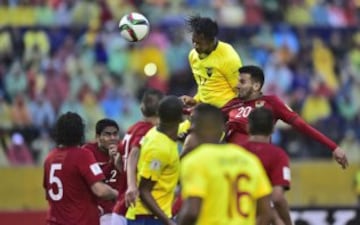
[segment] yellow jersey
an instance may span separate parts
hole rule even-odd
[[[209,54],[206,58],[201,59],[195,49],[192,49],[189,54],[189,61],[193,75],[198,87],[197,92],[193,99],[199,102],[211,104],[220,108],[237,95],[236,87],[238,80],[238,70],[242,65],[240,57],[232,46],[219,40],[216,49]]]
[[[138,170],[137,179],[139,181],[141,177],[155,181],[156,183],[151,193],[158,205],[169,218],[171,217],[171,210],[175,189],[178,182],[180,170],[179,156],[178,152],[177,143],[161,132],[158,131],[156,127],[152,127],[144,137],[141,142],[141,146],[139,159],[137,169]],[[135,207],[130,207],[127,212],[126,217],[129,219],[135,219],[136,215],[151,215],[152,213],[144,206],[139,197],[136,201]]]
[[[196,225],[252,225],[256,224],[256,213],[257,199],[264,197],[272,192],[272,188],[262,164],[256,156],[241,147],[231,144],[203,144],[187,155],[181,163],[181,174],[182,196],[184,200],[190,197],[198,197],[202,199],[202,206]]]

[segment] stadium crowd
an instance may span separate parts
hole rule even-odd
[[[243,65],[256,64],[264,68],[266,78],[264,93],[278,95],[308,122],[342,146],[347,153],[349,160],[360,161],[360,102],[360,44],[360,32],[355,32],[360,23],[360,2],[356,0],[343,1],[303,0],[278,1],[274,0],[243,1],[227,0],[204,0],[168,1],[164,0],[134,1],[105,0],[101,1],[29,0],[0,1],[0,165],[24,165],[41,164],[49,150],[54,144],[51,139],[51,130],[59,114],[70,110],[78,113],[86,120],[87,140],[94,138],[95,122],[104,117],[115,119],[123,132],[141,117],[138,100],[146,87],[151,87],[179,96],[185,94],[192,95],[196,92],[188,61],[188,55],[192,43],[184,25],[184,19],[195,12],[216,18],[221,26],[221,40],[232,43],[243,60]],[[330,157],[330,153],[325,147],[302,136],[297,132],[280,125],[272,140],[286,149],[292,158]],[[151,24],[151,33],[145,41],[130,45],[121,38],[117,29],[117,22],[121,16],[130,11],[139,11],[148,17]],[[143,69],[153,62],[157,67],[155,75]]]

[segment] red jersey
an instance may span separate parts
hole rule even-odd
[[[123,170],[124,172],[120,174],[121,183],[119,187],[119,198],[113,211],[118,214],[125,215],[126,211],[125,198],[125,193],[127,189],[127,178],[126,174],[127,160],[129,155],[131,151],[134,147],[140,147],[140,142],[144,135],[153,127],[153,123],[143,121],[139,121],[129,128],[120,144],[118,148],[123,160]]]
[[[243,147],[258,156],[262,163],[269,178],[273,186],[282,186],[286,189],[290,189],[290,180],[291,178],[289,166],[289,159],[287,155],[284,150],[276,146],[269,143],[257,142],[250,141],[243,144]]]
[[[288,106],[277,97],[273,95],[265,95],[253,100],[245,101],[238,98],[235,98],[228,102],[222,109],[223,113],[225,114],[228,119],[226,126],[226,139],[228,142],[240,145],[244,144],[248,138],[247,126],[248,122],[248,117],[252,110],[259,107],[264,107],[272,111],[274,119],[274,125],[279,119],[291,125],[301,132],[311,137],[327,146],[333,151],[337,146],[336,144],[318,131],[309,125],[299,117],[297,113],[293,112]]]
[[[48,214],[47,221],[47,225],[99,225],[99,219],[100,213],[97,207],[97,203],[96,196],[92,193],[91,186],[96,182],[104,180],[105,177],[101,169],[97,163],[94,157],[90,152],[84,151],[79,147],[70,147],[68,148],[56,148],[50,152],[45,161],[44,166],[44,177],[43,184],[46,194],[46,198],[49,203],[50,207]]]
[[[109,155],[104,152],[100,150],[97,143],[88,143],[83,146],[83,147],[85,151],[90,151],[94,156],[105,176],[105,183],[112,187],[112,188],[117,189],[121,185],[120,172],[115,168],[114,164],[110,159]],[[112,213],[112,211],[115,205],[115,201],[98,199],[98,204],[101,208],[102,210],[102,214]]]

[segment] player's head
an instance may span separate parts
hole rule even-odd
[[[192,33],[192,40],[195,50],[200,54],[208,54],[213,50],[216,43],[216,38],[218,34],[218,26],[216,22],[211,19],[207,17],[193,16],[194,17],[190,17],[187,21],[189,28]]]
[[[261,89],[264,83],[264,74],[262,69],[256,66],[249,65],[251,66],[244,66],[239,69],[239,81],[237,86],[238,92],[238,98],[246,100],[250,98],[255,94],[261,93]]]
[[[220,109],[212,105],[208,104],[199,104],[194,110],[191,119],[192,126],[192,130],[199,140],[200,144],[205,143],[219,143],[224,130],[225,125],[224,121],[224,117]]]
[[[113,120],[109,119],[100,119],[96,124],[96,129],[95,127],[96,133],[96,138],[98,145],[101,149],[107,150],[108,149],[110,145],[115,145],[118,143],[119,139],[119,127],[117,123]]]
[[[164,95],[163,93],[157,90],[153,89],[150,89],[144,92],[141,102],[141,107],[140,105],[141,111],[144,117],[154,117],[158,116],[158,110],[159,104]]]
[[[259,108],[255,108],[250,114],[248,118],[249,123],[248,121],[249,134],[252,135],[260,135],[269,136],[272,134],[273,130],[273,115],[271,110],[264,108],[266,107],[261,107]]]
[[[174,96],[168,96],[164,98],[163,98],[160,102],[158,110],[159,120],[160,118],[160,124],[178,124],[182,121],[183,111],[183,104],[181,100],[178,97]]]
[[[54,132],[55,136],[55,141],[58,146],[76,146],[82,144],[82,143],[84,139],[84,134],[85,126],[81,117],[76,113],[71,112],[67,112],[67,113],[61,115],[58,119],[56,123]]]

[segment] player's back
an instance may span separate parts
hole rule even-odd
[[[145,135],[142,141],[139,159],[137,167],[138,171],[137,177],[138,181],[142,178],[151,179],[156,182],[151,192],[152,196],[164,213],[170,217],[171,215],[171,206],[173,202],[175,188],[178,182],[180,164],[178,151],[176,142],[160,131],[155,126]],[[143,203],[140,198],[137,198],[135,207],[130,207],[127,212],[127,218],[133,219],[137,215],[151,215],[152,213]]]
[[[99,224],[99,213],[97,206],[96,198],[92,193],[90,186],[94,183],[102,180],[104,176],[100,168],[97,164],[93,156],[89,151],[84,151],[78,147],[72,147],[68,148],[57,148],[51,151],[44,163],[44,182],[43,184],[46,191],[46,197],[50,206],[48,217],[48,224],[65,225],[95,225]]]
[[[286,188],[290,188],[290,178],[289,159],[287,155],[284,150],[270,143],[249,141],[242,146],[254,154],[260,159],[273,186],[278,185],[283,186]]]
[[[227,141],[234,144],[243,145],[247,141],[248,133],[247,131],[248,117],[253,109],[261,107],[265,107],[273,112],[274,119],[274,123],[280,119],[288,123],[295,119],[298,115],[294,112],[283,102],[276,96],[272,95],[264,95],[259,98],[247,101],[242,100],[238,98],[235,98],[227,103],[222,109],[223,113],[227,116],[228,120],[226,125],[227,133]]]
[[[181,167],[181,181],[183,198],[194,197],[199,197],[203,199],[203,203],[200,215],[198,219],[197,225],[236,225],[254,225],[256,213],[256,200],[271,193],[271,187],[261,164],[256,156],[238,146],[230,144],[214,145],[216,144],[204,144],[195,149],[184,158]]]
[[[238,78],[238,70],[242,64],[240,58],[233,47],[226,43],[219,41],[216,49],[209,54],[205,59],[201,59],[194,48],[189,54],[189,60],[195,80],[198,86],[198,91],[195,97],[195,99],[201,102],[210,104],[221,107],[236,96],[236,86]]]

